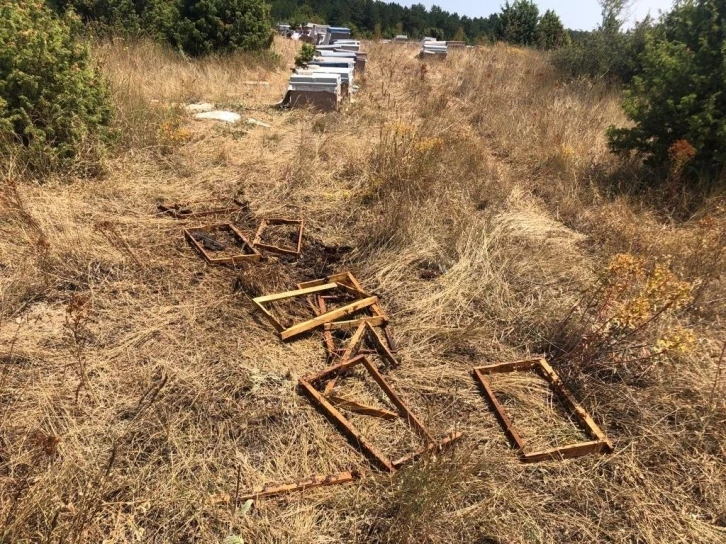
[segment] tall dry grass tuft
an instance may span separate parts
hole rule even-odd
[[[0,203],[0,540],[11,542],[220,542],[232,534],[251,542],[659,542],[670,540],[710,543],[724,540],[726,411],[718,375],[724,335],[723,212],[717,200],[686,222],[668,221],[628,195],[608,196],[599,181],[619,168],[605,149],[604,127],[622,122],[616,91],[596,84],[558,82],[542,54],[499,46],[462,51],[422,68],[414,47],[368,44],[370,62],[360,93],[337,114],[269,109],[283,93],[298,44],[279,40],[280,65],[237,56],[191,61],[150,43],[97,44],[116,102],[120,147],[108,160],[106,177],[99,180],[48,180],[45,186],[3,184]],[[377,473],[296,390],[297,379],[327,365],[318,335],[282,345],[246,297],[293,287],[297,282],[350,268],[390,314],[402,364],[386,377],[436,437],[458,429],[467,436],[453,451],[410,467],[391,478]],[[614,455],[522,466],[470,377],[471,366],[520,358],[549,349],[570,387],[615,443]],[[303,217],[307,225],[302,260],[277,259],[236,269],[209,268],[185,242],[180,228],[199,224],[156,215],[157,201],[231,200],[246,199],[250,211],[226,217],[250,235],[263,215]],[[495,385],[528,440],[541,444],[570,440],[575,432],[544,386],[531,376],[512,376]],[[345,470],[363,472],[362,482],[260,501],[246,511],[235,498],[250,488]],[[223,127],[191,119],[178,105],[205,100],[272,125]],[[409,448],[415,441],[406,427],[372,421],[359,421],[382,448]],[[641,365],[639,341],[654,349],[680,326],[696,339],[685,354],[671,346]],[[628,253],[640,267],[624,279],[609,264],[616,255]],[[357,376],[343,386],[382,402]],[[639,378],[613,379],[606,371],[624,364]]]

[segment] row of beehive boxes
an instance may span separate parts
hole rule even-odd
[[[299,107],[310,106],[323,111],[332,111],[338,109],[343,99],[349,96],[354,89],[355,77],[364,74],[368,54],[360,51],[360,42],[353,40],[338,40],[330,45],[317,45],[315,57],[305,67],[296,69],[291,76],[284,103],[292,107]]]
[[[466,47],[465,42],[459,41],[438,41],[432,38],[425,38],[422,42],[422,48],[419,55],[422,58],[446,58],[449,48],[462,48]]]

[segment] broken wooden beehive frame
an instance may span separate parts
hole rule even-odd
[[[310,399],[339,429],[375,466],[385,471],[392,473],[423,455],[440,451],[463,436],[460,432],[453,433],[437,443],[428,431],[391,387],[384,377],[365,355],[359,355],[331,366],[316,374],[299,379],[299,384],[302,390]],[[404,419],[412,430],[425,444],[422,448],[396,460],[388,459],[365,437],[351,423],[335,406],[336,401],[315,388],[326,380],[333,379],[341,373],[351,369],[358,365],[363,365],[368,372],[398,411],[398,416]],[[343,398],[343,402],[337,402],[341,408],[352,401]],[[377,417],[388,417],[387,414],[368,413]],[[383,412],[379,409],[362,406],[364,410],[372,409],[377,412]],[[361,414],[359,403],[352,410]]]
[[[255,247],[265,250],[285,255],[289,255],[298,257],[301,254],[304,224],[303,219],[267,218],[262,219],[256,233],[253,243]],[[265,231],[268,227],[273,225],[297,225],[298,229],[296,242],[293,246],[288,248],[276,246],[271,244],[264,243],[262,238]]]
[[[365,309],[368,315],[344,321],[337,320],[325,324],[323,328],[324,344],[330,360],[344,355],[347,348],[336,346],[334,335],[335,331],[356,330],[363,322],[382,329],[387,345],[387,350],[393,353],[397,353],[397,346],[389,327],[388,318],[377,301],[376,303]],[[315,280],[298,284],[298,289],[320,285],[328,282],[335,282],[347,295],[359,296],[364,295],[369,296],[355,277],[349,272],[339,273],[320,280]],[[337,296],[327,296],[321,292],[309,297],[309,304],[317,317],[328,312],[328,304],[331,300],[337,302],[341,299]],[[374,351],[358,350],[357,353],[374,353]]]
[[[371,306],[377,302],[377,297],[373,296],[365,297],[361,293],[361,297],[344,306],[317,316],[312,319],[286,327],[265,308],[263,304],[326,291],[333,291],[339,288],[338,283],[328,283],[323,285],[253,298],[252,301],[273,326],[282,340],[286,340],[356,312]]]
[[[323,279],[298,284],[297,290],[252,298],[256,307],[274,327],[283,341],[319,327],[329,324],[333,327],[351,324],[357,325],[368,320],[368,317],[360,317],[347,321],[337,321],[369,308],[380,314],[371,318],[377,323],[386,323],[387,319],[380,308],[377,297],[364,292],[356,280],[352,286],[350,282],[351,274],[347,273],[333,275]],[[318,312],[316,316],[309,320],[286,327],[263,305],[302,296],[309,296],[336,292],[342,292],[354,298],[343,306],[323,313]]]
[[[246,262],[256,262],[260,260],[262,256],[258,250],[254,247],[240,230],[230,223],[223,223],[213,225],[190,228],[185,228],[183,231],[186,237],[191,244],[204,258],[208,263],[216,265],[234,265]],[[235,240],[241,244],[243,250],[248,249],[249,253],[242,253],[235,255],[220,257],[215,257],[213,253],[214,249],[206,248],[205,245],[218,243],[211,237],[214,232],[220,230],[228,232]]]
[[[605,452],[609,453],[613,451],[613,446],[606,436],[585,409],[580,405],[552,367],[547,362],[544,358],[537,358],[513,362],[494,364],[473,369],[473,375],[481,386],[482,390],[509,439],[521,452],[521,461],[528,463],[550,460],[568,459],[595,453]],[[575,444],[533,452],[526,452],[526,444],[507,415],[504,408],[497,398],[489,382],[486,378],[487,374],[533,370],[537,370],[572,411],[581,426],[593,440]]]

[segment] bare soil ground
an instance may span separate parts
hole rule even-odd
[[[282,66],[243,57],[190,62],[149,44],[98,45],[95,50],[113,86],[120,152],[108,157],[104,175],[93,179],[62,178],[3,185],[0,200],[0,542],[219,542],[233,533],[252,543],[277,542],[726,542],[726,377],[717,371],[724,338],[724,207],[717,198],[702,202],[690,218],[676,220],[654,211],[653,200],[625,194],[617,182],[631,175],[605,148],[604,128],[623,122],[615,90],[588,82],[562,83],[540,53],[500,47],[453,52],[446,61],[423,66],[413,46],[368,44],[369,64],[359,94],[337,115],[269,109],[284,93],[295,44],[279,41]],[[377,294],[393,323],[401,365],[385,375],[436,438],[458,430],[467,435],[455,449],[389,476],[376,471],[296,389],[297,379],[328,366],[319,332],[282,344],[248,298],[295,288],[295,283],[350,269],[368,290]],[[560,374],[615,444],[614,454],[523,465],[469,375],[473,366],[520,359],[548,351]],[[585,335],[573,345],[578,360],[562,357],[563,323],[619,252],[662,263],[697,292],[696,302],[663,314],[644,335],[599,347],[596,365]],[[261,217],[304,218],[306,228],[301,259],[270,255],[265,262],[230,268],[208,266],[184,239],[181,228],[213,223],[218,218],[178,219],[157,214],[156,203],[236,199],[247,200],[250,210],[230,217],[250,239]],[[535,376],[497,376],[497,387],[526,435],[538,446],[580,439],[577,432]],[[361,471],[361,482],[257,501],[246,514],[235,508],[235,495],[262,485],[346,470]],[[394,457],[421,443],[401,423],[351,415],[380,448]],[[233,126],[193,120],[174,105],[205,100],[241,113],[244,122]],[[385,409],[392,408],[360,374],[341,383],[341,392]],[[672,330],[687,330],[697,341],[663,344]],[[291,320],[308,309],[282,306]],[[250,117],[272,125],[268,128],[243,123]]]

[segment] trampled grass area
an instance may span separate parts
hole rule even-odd
[[[218,542],[235,533],[249,542],[726,542],[726,370],[716,379],[724,337],[724,208],[716,198],[702,202],[690,219],[671,219],[652,206],[662,194],[631,195],[620,188],[635,175],[606,151],[605,127],[623,123],[616,90],[595,83],[558,81],[544,54],[499,46],[452,52],[446,61],[422,65],[413,46],[366,44],[370,59],[360,93],[338,115],[270,109],[283,96],[295,52],[293,42],[278,41],[282,64],[245,57],[188,61],[153,45],[119,42],[95,47],[115,94],[118,143],[99,178],[3,183],[0,203],[0,542]],[[350,269],[390,314],[402,365],[386,376],[436,437],[463,430],[465,438],[449,452],[389,475],[378,473],[296,389],[297,379],[328,366],[319,332],[284,344],[247,298],[295,288],[295,283]],[[521,464],[469,373],[473,366],[520,359],[544,352],[613,442],[616,453],[528,465]],[[237,199],[248,201],[249,209],[231,217],[249,237],[263,215],[304,218],[303,256],[229,268],[209,267],[184,239],[181,228],[206,222],[159,216],[156,203]],[[263,485],[352,469],[365,474],[361,482],[259,500],[246,515],[234,510],[235,495]],[[502,384],[529,436],[552,417],[542,387],[525,376],[507,376]],[[206,100],[272,126],[228,126],[194,120],[177,106]],[[370,418],[360,424],[376,443],[396,454],[413,442],[405,426]],[[533,438],[538,444],[553,440],[554,425]]]

